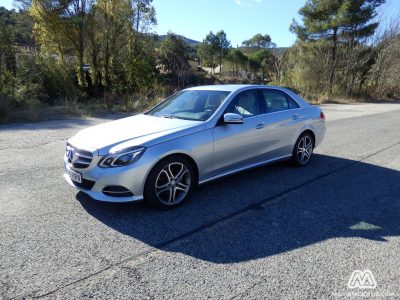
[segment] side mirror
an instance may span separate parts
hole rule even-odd
[[[227,124],[243,124],[243,116],[239,115],[241,114],[230,113],[226,113],[225,115],[224,113],[224,123]]]

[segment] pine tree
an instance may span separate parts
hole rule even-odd
[[[223,30],[218,32],[217,32],[215,36],[215,45],[218,50],[219,56],[219,63],[220,67],[219,74],[221,77],[222,69],[222,60],[228,53],[231,46],[230,42],[227,38],[226,34]]]
[[[324,39],[329,41],[331,49],[327,92],[330,99],[332,95],[332,91],[335,80],[336,65],[338,46],[342,43],[346,43],[357,42],[373,35],[378,25],[374,19],[377,13],[376,11],[379,6],[385,2],[385,0],[307,0],[306,4],[300,9],[299,13],[302,17],[303,25],[298,24],[294,21],[290,28],[292,32],[295,32],[300,40],[307,41],[314,41]]]

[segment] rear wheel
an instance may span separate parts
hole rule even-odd
[[[306,132],[301,135],[296,142],[292,155],[292,161],[295,166],[300,167],[305,166],[309,162],[311,158],[313,153],[314,143],[313,137],[310,133]]]
[[[171,156],[159,162],[151,171],[146,182],[144,194],[145,201],[152,206],[163,209],[168,209],[176,207],[182,204],[188,197],[192,191],[195,184],[195,178],[193,168],[190,162],[182,156]]]

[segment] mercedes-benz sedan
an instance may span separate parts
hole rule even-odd
[[[185,89],[173,95],[145,113],[98,125],[81,131],[67,141],[64,159],[65,171],[65,179],[73,186],[97,200],[116,202],[143,200],[152,205],[161,208],[173,208],[187,199],[196,186],[221,177],[251,168],[277,161],[290,160],[297,166],[304,166],[310,161],[314,149],[322,140],[325,134],[325,117],[320,108],[309,104],[290,90],[280,87],[248,85],[216,85]]]

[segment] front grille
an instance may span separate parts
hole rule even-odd
[[[74,185],[78,187],[83,189],[90,190],[92,189],[95,183],[95,181],[93,181],[82,178],[82,182],[81,183],[74,181],[72,181]]]
[[[81,169],[89,167],[92,161],[93,157],[92,153],[89,151],[84,150],[76,148],[69,144],[67,144],[66,151],[66,155],[68,159],[68,162],[72,164],[74,168],[79,168]]]
[[[132,197],[133,195],[133,193],[124,187],[122,186],[106,186],[102,191],[105,195],[115,197]]]

